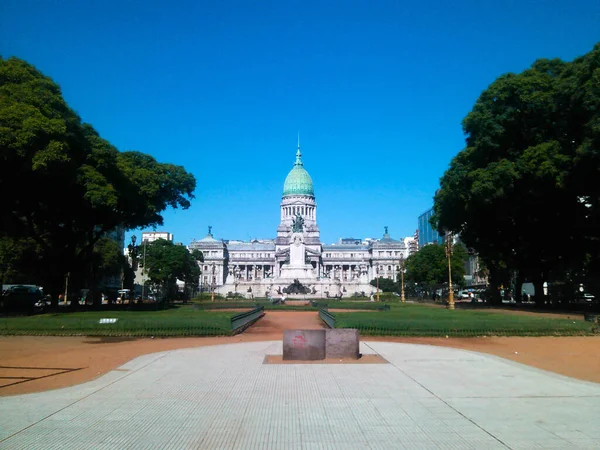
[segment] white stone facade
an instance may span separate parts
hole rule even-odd
[[[338,244],[326,245],[321,242],[319,228],[317,224],[317,206],[311,178],[304,169],[299,147],[294,167],[286,179],[280,209],[280,222],[275,239],[249,241],[218,240],[213,237],[210,226],[206,237],[190,244],[190,249],[199,249],[204,255],[200,285],[203,291],[210,292],[214,288],[215,292],[224,295],[241,295],[247,298],[283,295],[304,298],[349,297],[355,294],[368,295],[376,289],[368,283],[379,276],[396,280],[401,261],[409,256],[409,247],[405,241],[391,239],[386,228],[383,238],[362,241],[358,239],[341,239]],[[296,279],[305,288],[303,293],[285,292]]]
[[[150,232],[143,232],[142,235],[142,242],[149,242],[147,243],[153,242],[159,239],[164,239],[168,241],[173,241],[173,234],[168,232],[158,231],[154,231]]]

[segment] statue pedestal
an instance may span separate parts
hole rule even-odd
[[[316,279],[316,275],[313,271],[312,265],[306,263],[306,248],[304,242],[304,235],[300,232],[295,232],[291,234],[290,245],[290,260],[289,264],[285,264],[281,267],[280,278],[292,280],[297,279],[299,280]]]
[[[308,279],[316,279],[316,276],[313,272],[313,267],[308,264],[293,266],[290,264],[284,264],[281,268],[280,274],[279,278],[292,280],[297,279],[301,281]]]

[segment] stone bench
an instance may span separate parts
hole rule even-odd
[[[326,330],[285,330],[283,336],[283,360],[290,360],[307,361],[322,360],[326,358],[344,358],[359,359],[359,333],[357,329],[328,329]]]

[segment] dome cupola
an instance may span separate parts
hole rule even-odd
[[[301,157],[300,147],[299,146],[296,155],[296,160],[293,167],[287,176],[284,183],[283,196],[296,195],[303,195],[314,196],[313,182],[308,172],[304,169]]]

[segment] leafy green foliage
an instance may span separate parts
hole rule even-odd
[[[112,276],[120,273],[122,269],[123,257],[122,250],[116,241],[106,238],[101,238],[95,243],[93,250],[93,258],[90,264],[94,271],[95,276],[100,278]]]
[[[200,274],[197,258],[202,258],[202,254],[199,252],[190,253],[185,246],[172,244],[174,243],[163,239],[159,239],[147,244],[145,262],[145,269],[150,281],[156,285],[161,286],[165,297],[170,297],[173,293],[177,279],[193,284],[197,285]]]
[[[36,282],[40,278],[40,274],[36,273],[35,269],[37,266],[37,245],[32,239],[24,238],[15,238],[0,235],[0,284],[11,283],[20,283],[31,284]]]
[[[398,292],[399,288],[399,284],[395,282],[391,279],[383,277],[379,277],[378,279],[370,280],[370,286],[377,287],[377,285],[382,292]]]
[[[34,272],[40,276],[39,283],[44,285],[47,292],[60,292],[66,272],[76,273],[93,259],[93,248],[100,238],[119,227],[130,229],[163,224],[162,213],[167,207],[188,209],[195,187],[195,178],[179,166],[160,163],[150,156],[134,151],[120,152],[100,136],[89,124],[85,124],[65,102],[58,85],[27,63],[16,58],[0,59],[0,191],[12,193],[3,197],[3,216],[0,222],[0,237],[6,236],[15,239],[30,239],[36,243],[39,258]]]
[[[600,184],[599,179],[600,157],[600,43],[590,53],[569,63],[558,60],[539,60],[521,74],[503,74],[483,92],[463,122],[467,146],[455,157],[440,182],[440,188],[435,196],[435,221],[437,228],[460,233],[462,242],[476,251],[488,269],[493,288],[508,283],[508,278],[516,269],[521,279],[533,282],[540,295],[542,282],[567,271],[591,274],[598,280],[600,246]],[[558,236],[567,245],[555,245]]]
[[[431,244],[423,247],[417,252],[409,256],[406,262],[406,269],[405,280],[427,287],[442,284],[448,282],[448,263],[445,246],[436,244]],[[460,286],[464,284],[465,264],[467,257],[467,253],[465,247],[459,243],[452,246],[451,264],[452,280],[455,285]]]

